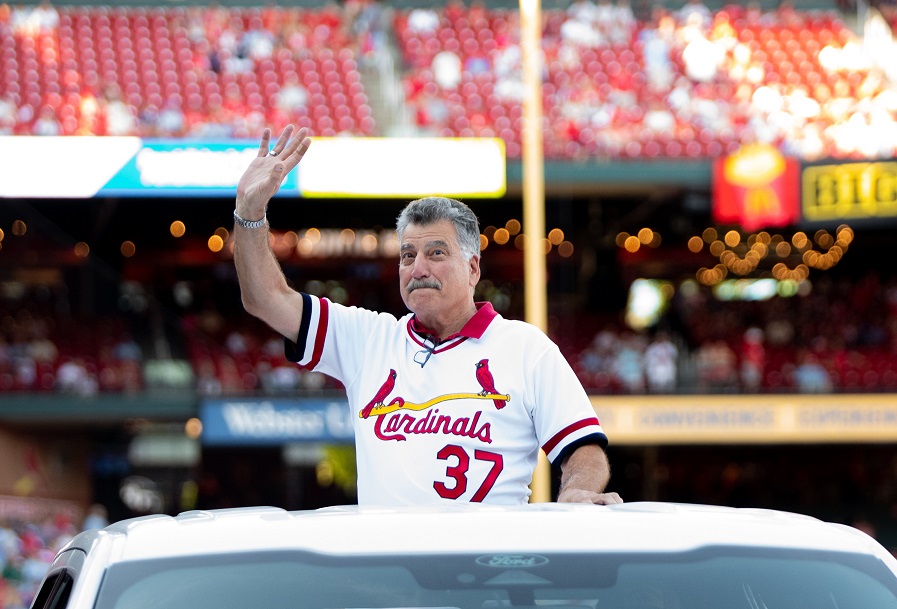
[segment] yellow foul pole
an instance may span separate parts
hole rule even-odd
[[[542,123],[543,108],[542,99],[541,39],[542,33],[541,0],[519,0],[520,4],[522,62],[525,93],[523,105],[523,231],[526,237],[524,252],[525,296],[525,320],[547,332],[546,262],[542,242],[545,235],[543,142]],[[539,462],[533,477],[531,502],[545,502],[551,500],[550,468],[544,453],[539,452]]]

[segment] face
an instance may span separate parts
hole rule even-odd
[[[409,310],[415,313],[424,324],[434,329],[454,318],[468,314],[473,304],[473,290],[480,277],[479,256],[474,256],[468,261],[464,259],[454,225],[448,219],[424,226],[412,224],[405,229],[400,247],[400,286],[402,298]]]

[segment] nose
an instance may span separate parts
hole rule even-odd
[[[426,258],[422,253],[417,253],[411,266],[411,273],[413,278],[417,279],[429,276],[429,270]]]

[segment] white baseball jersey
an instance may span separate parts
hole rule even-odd
[[[585,443],[608,443],[585,390],[555,344],[533,325],[500,317],[489,303],[478,304],[478,311],[459,333],[435,344],[411,313],[397,320],[393,315],[340,305],[303,293],[303,315],[297,344],[287,343],[287,356],[301,366],[330,375],[345,384],[354,423],[357,456],[359,504],[378,505],[428,504],[445,500],[502,504],[526,504],[540,446],[552,462],[568,450]]]

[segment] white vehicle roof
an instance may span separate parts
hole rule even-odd
[[[709,546],[725,546],[832,550],[877,555],[897,573],[897,561],[870,537],[854,528],[824,522],[807,516],[767,510],[646,502],[604,506],[568,504],[533,504],[516,507],[475,506],[469,505],[411,508],[336,507],[312,511],[290,512],[277,508],[250,508],[185,512],[176,517],[150,516],[123,521],[80,536],[71,543],[90,552],[90,546],[106,546],[107,563],[177,556],[262,550],[298,550],[345,555],[541,551],[578,552],[598,549],[608,552],[677,552]]]
[[[630,503],[610,506],[543,504],[509,507],[469,505],[404,508],[343,507],[301,512],[262,508],[186,512],[176,517],[158,516],[138,518],[80,534],[58,554],[40,588],[33,609],[240,609],[259,606],[275,609],[663,609],[897,609],[897,561],[875,540],[856,529],[794,514],[773,511],[659,503]]]

